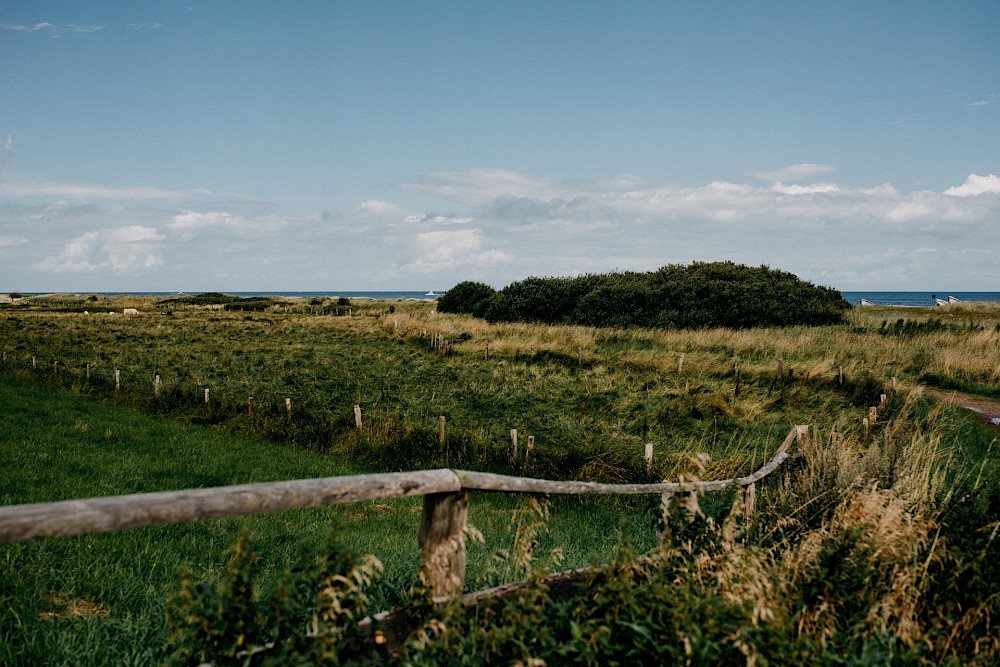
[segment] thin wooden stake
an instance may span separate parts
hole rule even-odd
[[[743,486],[744,520],[749,521],[752,517],[755,511],[756,505],[755,483],[752,482],[744,487]]]
[[[683,368],[685,355],[683,352],[679,357],[678,362],[678,373],[682,373],[683,372]]]
[[[439,436],[439,443],[442,449],[444,448],[445,444],[445,426],[446,420],[445,416],[439,416],[438,424]]]
[[[204,392],[204,401],[207,406],[210,402],[210,389],[205,387]]]
[[[891,379],[891,386],[894,393],[897,389],[897,379],[894,375]]]
[[[653,459],[653,443],[645,443],[645,459],[646,469],[647,473],[651,472]]]
[[[516,460],[518,456],[518,434],[516,428],[512,428],[510,432],[512,445],[513,456]]]
[[[354,410],[356,427],[357,431],[362,429],[362,416],[361,409],[360,405],[354,405]]]
[[[533,449],[535,437],[533,435],[529,435],[525,451],[525,460],[526,462]]]
[[[90,378],[90,366],[89,361],[86,365],[86,378],[89,382]]]
[[[154,397],[159,397],[160,393],[160,389],[161,379],[159,374],[154,375]]]
[[[253,411],[253,399],[252,395],[248,397],[248,415],[252,415]]]
[[[116,368],[114,372],[115,382],[115,389],[117,392],[120,388],[120,369]]]
[[[291,422],[292,418],[292,403],[290,397],[285,397],[285,403],[288,421]]]
[[[36,368],[37,368],[37,364],[36,357],[34,354],[32,357],[32,365],[33,369]]]
[[[877,422],[877,413],[878,411],[876,406],[870,406],[869,409],[869,414],[868,416],[870,424],[873,425]]]
[[[843,385],[844,381],[843,370],[843,366],[838,366],[838,385]]]

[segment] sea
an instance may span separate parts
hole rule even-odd
[[[962,302],[1000,302],[1000,292],[896,291],[841,291],[842,296],[853,305],[859,305],[862,299],[874,305],[923,307],[935,306],[935,299],[947,300],[950,296]],[[411,291],[334,291],[276,291],[224,292],[235,296],[246,297],[279,296],[294,298],[347,298],[389,300],[407,299],[426,300],[435,300],[447,290]],[[200,292],[97,292],[109,296],[118,296],[126,294],[141,296],[181,296],[187,294],[196,295]]]
[[[947,300],[950,296],[962,302],[1000,302],[1000,292],[957,292],[940,291],[934,292],[912,291],[841,291],[841,295],[848,301],[854,305],[859,305],[861,300],[863,299],[875,305],[920,307],[931,307],[935,305],[935,299]]]

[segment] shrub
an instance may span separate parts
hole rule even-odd
[[[456,286],[456,300],[473,302],[455,310],[449,301],[441,310],[475,314],[493,322],[573,323],[594,326],[651,326],[692,328],[715,327],[744,328],[800,324],[817,325],[841,323],[849,305],[836,290],[812,285],[791,274],[766,267],[749,267],[728,262],[666,266],[655,272],[593,275],[571,278],[530,278],[513,283],[490,296],[484,289],[472,295],[471,282]]]
[[[437,300],[437,309],[441,312],[482,315],[481,307],[484,302],[495,294],[495,290],[491,287],[480,282],[464,281],[449,290]]]

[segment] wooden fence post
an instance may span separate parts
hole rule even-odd
[[[652,467],[653,455],[653,443],[645,443],[645,459],[646,469],[647,473],[651,472]]]
[[[291,422],[292,418],[292,403],[290,397],[285,397],[285,403],[288,421]]]
[[[810,429],[808,425],[795,425],[796,437],[796,441],[798,452],[804,456],[808,457],[813,453]]]
[[[32,367],[33,369],[37,368],[37,363],[36,356],[34,355],[32,355]]]
[[[751,481],[751,483],[743,487],[744,518],[745,522],[750,520],[755,511],[756,503],[755,483]]]
[[[525,451],[525,460],[526,462],[534,446],[534,442],[535,438],[533,435],[529,435]]]
[[[252,415],[253,411],[253,398],[251,394],[249,397],[248,395],[248,415]]]
[[[154,374],[154,397],[159,398],[160,392],[161,378],[159,374]]]
[[[90,366],[89,361],[86,365],[86,380],[89,381],[90,379]]]
[[[683,367],[685,355],[683,352],[679,357],[678,362],[678,373],[682,373],[683,371]]]
[[[445,427],[446,419],[443,415],[439,417],[438,423],[439,437],[439,445],[443,450],[445,446]]]
[[[465,533],[468,503],[467,493],[459,492],[433,493],[424,495],[423,515],[418,537],[421,561],[420,574],[423,583],[434,597],[461,594],[464,587],[466,567]]]
[[[362,420],[361,409],[360,405],[355,405],[354,410],[356,429],[361,431],[362,427]]]
[[[843,366],[841,365],[842,366],[838,366],[838,385],[843,385],[844,381],[843,370]]]
[[[117,392],[120,388],[120,369],[116,368],[114,372],[115,382],[115,389]]]
[[[874,425],[877,421],[877,417],[878,409],[874,406],[870,406],[868,412],[868,417],[870,425]]]
[[[513,455],[516,460],[518,456],[518,436],[516,428],[512,428],[510,432],[512,445]]]
[[[661,493],[661,518],[658,523],[656,539],[658,546],[663,546],[665,537],[665,528],[667,523],[671,518],[670,511],[670,506],[674,493],[670,491]]]
[[[207,406],[210,402],[210,389],[205,387],[204,392],[204,401]]]

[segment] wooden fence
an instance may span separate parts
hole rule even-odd
[[[661,494],[665,506],[673,494],[717,491],[738,485],[742,491],[745,512],[749,517],[755,509],[756,484],[777,469],[789,457],[788,448],[795,442],[800,453],[810,452],[810,427],[794,426],[768,463],[748,476],[723,480],[645,484],[608,484],[574,481],[552,481],[461,470],[443,469],[311,479],[127,495],[0,507],[0,544],[71,535],[92,534],[127,529],[361,501],[420,495],[424,497],[423,515],[418,535],[422,579],[434,596],[448,596],[463,591],[466,565],[465,534],[469,490],[544,494],[607,495]]]

